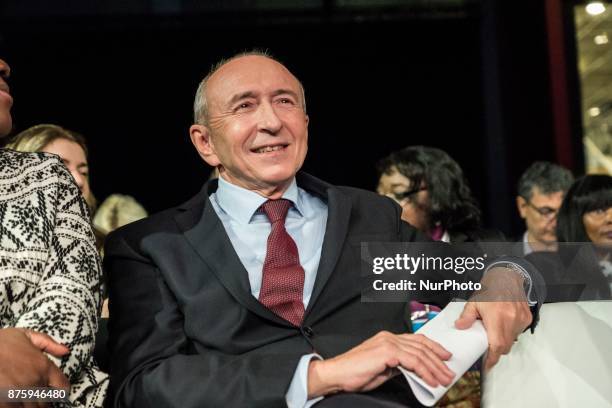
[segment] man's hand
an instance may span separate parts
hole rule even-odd
[[[401,366],[416,373],[430,386],[449,385],[452,381],[455,375],[443,362],[451,357],[451,353],[446,350],[439,344],[422,335],[416,334],[402,334],[398,335],[387,332],[381,332],[345,353],[328,360],[312,360],[309,366],[308,377],[308,399],[337,392],[365,392],[376,388],[386,381],[399,373],[396,367]]]
[[[67,347],[57,343],[46,334],[18,328],[0,329],[0,388],[32,387],[51,387],[68,389],[71,384],[55,364],[48,359],[44,352],[60,357],[70,352]],[[4,405],[0,403],[0,407],[16,408],[23,405],[14,403]],[[46,406],[46,404],[32,404],[26,406]]]
[[[486,371],[493,367],[499,360],[502,354],[508,354],[516,338],[531,324],[533,318],[523,288],[523,278],[515,272],[505,268],[492,268],[481,280],[483,290],[476,294],[471,301],[467,303],[461,315],[454,325],[459,329],[468,329],[477,319],[481,319],[487,334],[489,346],[484,366]]]

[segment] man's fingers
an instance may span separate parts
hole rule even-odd
[[[405,351],[414,354],[418,354],[423,356],[425,361],[431,362],[431,369],[436,370],[442,373],[443,377],[437,376],[440,380],[440,382],[444,382],[447,380],[452,380],[456,374],[448,368],[441,357],[431,349],[429,345],[424,341],[429,340],[424,336],[418,336],[416,335],[411,337],[400,337]],[[451,354],[442,347],[442,346],[432,341],[432,343],[437,344],[440,349],[445,352],[445,356]]]
[[[512,337],[507,337],[501,342],[496,344],[493,348],[496,353],[502,355],[504,355],[509,353],[511,349],[515,339],[510,338]]]
[[[430,362],[433,363],[432,370],[435,370],[435,375],[439,372],[443,376],[436,375],[440,382],[446,385],[446,383],[452,381],[455,375],[455,373],[451,370],[448,367],[434,352],[427,348],[427,346],[422,346],[426,348],[423,352],[428,359],[423,359]]]
[[[482,321],[486,330],[489,344],[489,351],[498,355],[506,354],[509,353],[516,337],[516,335],[512,327],[506,324],[508,320],[496,318],[489,318]]]
[[[30,330],[25,330],[25,335],[29,338],[33,345],[40,349],[42,351],[51,354],[56,357],[61,357],[69,353],[71,351],[67,347],[63,345],[58,343],[49,336],[47,334]]]
[[[477,310],[475,302],[468,302],[465,306],[459,318],[455,322],[455,327],[458,329],[463,330],[471,327],[478,318],[479,314]]]
[[[427,382],[430,383],[432,378],[436,381],[430,385],[434,386],[440,384],[447,385],[451,383],[455,375],[443,362],[440,357],[433,352],[428,346],[415,340],[415,336],[405,337],[407,336],[398,336],[399,347],[398,352],[399,363],[404,367],[413,371]]]
[[[412,335],[402,335],[401,337],[410,339],[419,343],[423,344],[436,354],[439,358],[443,360],[447,360],[452,357],[452,353],[445,349],[442,345],[435,341],[423,335],[417,334]]]
[[[502,355],[508,354],[513,344],[513,340],[508,340],[501,336],[499,332],[489,331],[492,334],[489,339],[489,345],[487,353],[487,357],[485,363],[485,369],[487,370],[493,367],[499,360]]]
[[[430,351],[425,351],[415,350],[417,351],[408,352],[408,354],[413,354],[417,359],[419,364],[425,368],[435,378],[436,382],[445,386],[449,385],[454,377],[454,373],[448,369],[442,361]]]
[[[484,364],[484,366],[485,372],[489,371],[499,360],[501,356],[501,354],[491,351],[490,350],[487,354]]]
[[[418,355],[408,354],[410,353],[405,353],[400,360],[401,365],[405,368],[414,372],[430,386],[436,387],[441,384],[436,378],[429,368],[422,362]]]

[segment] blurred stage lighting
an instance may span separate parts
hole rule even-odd
[[[588,4],[587,4],[585,8],[587,13],[594,16],[603,13],[606,9],[605,5],[601,2],[592,2]]]
[[[597,117],[601,112],[599,107],[591,107],[588,111],[588,112],[591,117]]]
[[[594,38],[594,43],[597,45],[604,45],[608,43],[609,41],[609,39],[606,33],[601,34],[597,35]]]

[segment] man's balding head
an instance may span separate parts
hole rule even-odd
[[[220,60],[215,64],[212,67],[209,72],[200,82],[195,95],[193,108],[194,112],[194,123],[203,124],[207,123],[208,113],[208,100],[207,89],[209,81],[213,75],[225,65],[236,59],[251,56],[258,56],[270,59],[282,65],[282,63],[270,55],[267,51],[257,50],[253,50],[236,54],[229,58]],[[304,112],[306,112],[306,103],[304,87],[300,81],[296,78],[300,86],[301,92],[301,101]]]

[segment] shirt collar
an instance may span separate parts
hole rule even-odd
[[[218,187],[215,194],[217,202],[222,209],[230,216],[242,224],[248,224],[252,217],[262,204],[268,200],[268,199],[252,191],[233,184],[223,179],[223,177],[219,177],[218,183]],[[285,199],[290,200],[300,216],[303,215],[303,209],[295,177],[281,197]]]
[[[528,240],[528,231],[526,231],[523,236],[523,247],[524,255],[527,255],[534,251],[533,250]]]

